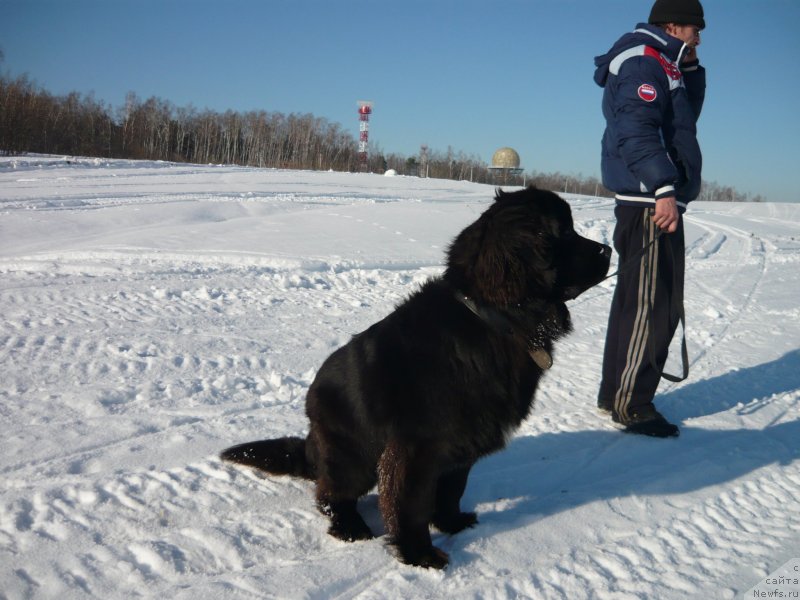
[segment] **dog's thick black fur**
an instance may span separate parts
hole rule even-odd
[[[403,563],[443,569],[449,556],[431,544],[429,524],[449,534],[477,524],[476,514],[461,511],[460,502],[471,466],[481,457],[502,448],[507,437],[529,413],[536,387],[553,352],[553,342],[572,329],[566,302],[600,281],[608,271],[611,248],[575,234],[569,205],[555,193],[529,188],[514,193],[498,192],[494,203],[450,244],[445,274],[428,282],[393,312],[326,358],[309,390],[305,405],[311,428],[305,439],[291,437],[243,444],[224,451],[221,458],[277,474],[287,474],[315,480],[318,509],[331,519],[329,534],[346,541],[372,538],[373,534],[357,511],[357,500],[378,484],[379,504],[391,542]]]

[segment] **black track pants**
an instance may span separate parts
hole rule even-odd
[[[656,243],[648,248],[634,264],[618,274],[610,312],[603,361],[602,379],[598,399],[600,404],[613,407],[624,421],[637,407],[652,403],[668,353],[670,343],[679,322],[678,316],[670,311],[670,302],[682,302],[684,274],[684,230],[681,216],[676,233],[661,235]],[[614,213],[617,221],[614,233],[614,245],[619,257],[619,264],[624,265],[655,237],[657,228],[652,222],[653,208],[617,206]],[[656,369],[652,366],[648,347],[648,337],[652,334],[655,343]]]

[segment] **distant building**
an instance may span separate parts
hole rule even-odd
[[[520,186],[519,176],[523,171],[520,165],[520,158],[518,153],[513,149],[509,147],[502,147],[495,152],[492,158],[492,164],[488,167],[493,176],[494,183],[500,185],[516,184]]]

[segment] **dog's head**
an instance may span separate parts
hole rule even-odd
[[[561,302],[574,298],[603,279],[609,268],[611,249],[607,246],[580,236],[575,231],[569,205],[555,193],[530,187],[516,192],[498,191],[494,202],[478,219],[459,234],[449,248],[446,278],[465,294],[484,303],[506,306],[533,299],[542,299]]]

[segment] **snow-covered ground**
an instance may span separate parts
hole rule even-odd
[[[383,539],[347,544],[326,535],[327,521],[315,510],[310,482],[261,476],[220,462],[216,453],[233,443],[305,432],[304,394],[323,358],[357,332],[383,316],[427,278],[441,272],[445,246],[492,201],[491,186],[414,178],[52,157],[0,158],[0,598],[451,598],[740,598],[800,551],[800,204],[695,204],[687,216],[687,314],[692,376],[683,385],[663,384],[656,405],[683,428],[679,439],[661,440],[621,434],[594,407],[612,279],[570,303],[576,331],[558,346],[554,366],[542,383],[533,412],[505,451],[481,461],[472,473],[462,506],[478,511],[480,525],[452,537],[436,534],[433,541],[451,554],[449,570],[438,572],[401,565],[385,549]],[[579,232],[608,243],[613,229],[613,204],[607,199],[568,196]],[[360,507],[375,532],[383,531],[374,493]]]

